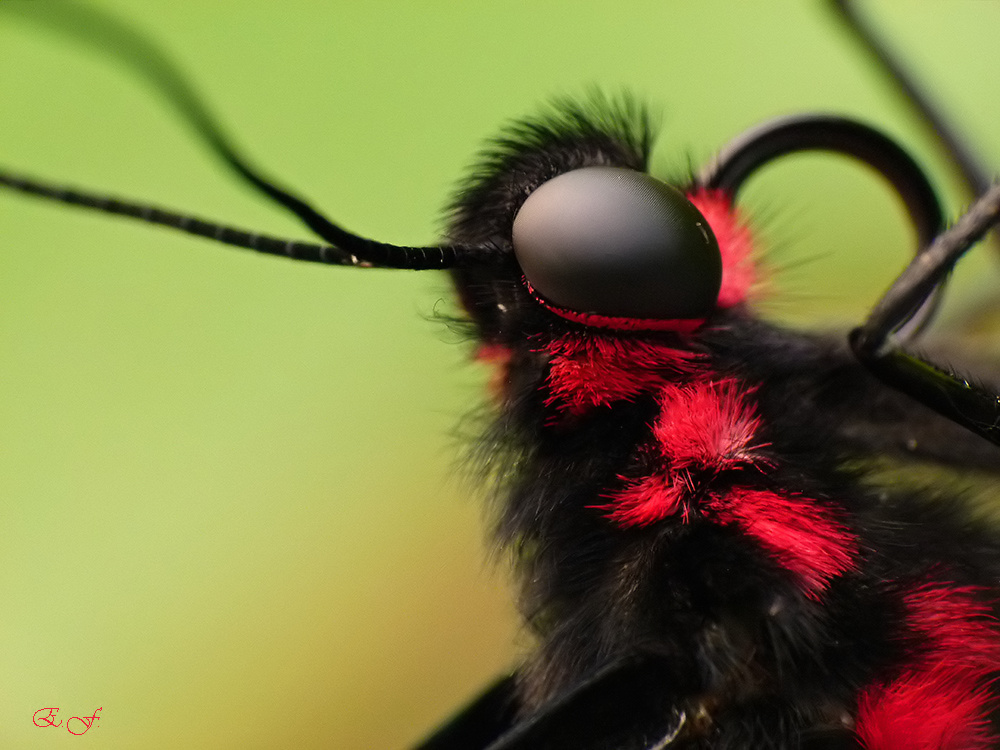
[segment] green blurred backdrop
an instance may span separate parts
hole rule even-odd
[[[172,233],[0,193],[0,747],[217,748],[402,748],[412,742],[515,658],[522,646],[503,573],[487,563],[477,496],[454,477],[458,420],[478,403],[485,372],[463,363],[468,349],[431,316],[449,307],[445,276],[322,268],[251,256]],[[954,212],[965,200],[932,146],[821,8],[810,0],[599,2],[392,3],[105,0],[92,4],[131,20],[172,50],[250,155],[351,228],[391,242],[429,243],[440,229],[440,209],[485,137],[554,94],[627,87],[660,108],[664,120],[653,169],[662,174],[702,162],[731,136],[766,117],[808,109],[856,114],[884,127],[925,160]],[[23,19],[26,3],[36,15],[59,11],[57,1],[1,0],[0,5],[0,162],[36,174],[157,202],[277,234],[305,235],[296,223],[235,183],[152,92],[119,65]],[[778,273],[767,315],[815,326],[855,321],[906,259],[908,237],[892,197],[866,173],[836,160],[808,157],[770,171],[751,190]],[[995,51],[1000,4],[971,0],[874,3],[873,11],[941,95],[990,163],[1000,165],[1000,61]],[[984,252],[965,264],[941,331],[997,297],[996,263]],[[59,705],[63,719],[103,708],[101,722],[82,737],[31,725],[33,711]]]

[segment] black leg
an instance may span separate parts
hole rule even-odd
[[[851,346],[858,358],[879,378],[950,419],[996,444],[1000,444],[1000,395],[981,384],[971,382],[959,374],[929,362],[906,350],[894,335],[914,314],[950,271],[959,258],[991,228],[1000,222],[1000,183],[993,185],[953,227],[942,234],[913,260],[875,307],[866,322],[851,333]]]
[[[487,750],[604,750],[611,747],[620,750],[640,750],[676,748],[688,740],[685,736],[692,722],[677,704],[677,696],[670,687],[673,683],[669,661],[659,657],[643,656],[619,661],[607,667],[526,719],[490,746]]]
[[[516,675],[511,675],[496,682],[459,713],[413,750],[483,750],[512,728],[518,716],[518,701],[516,693]]]

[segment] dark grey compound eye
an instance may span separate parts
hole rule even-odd
[[[722,263],[717,242],[705,218],[678,190],[646,174],[625,168],[598,166],[575,170],[555,177],[530,193],[513,222],[513,250],[529,284],[549,302],[576,312],[606,316],[663,320],[705,317],[713,308],[721,285]]]

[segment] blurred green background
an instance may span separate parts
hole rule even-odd
[[[177,234],[2,193],[0,208],[0,747],[219,748],[402,748],[415,741],[500,670],[523,648],[502,570],[488,563],[477,495],[455,477],[459,420],[478,404],[485,372],[464,362],[469,349],[431,316],[451,308],[444,275],[323,268],[252,256]],[[430,243],[440,230],[440,209],[480,145],[508,119],[531,112],[550,95],[627,87],[661,109],[663,126],[653,167],[660,175],[704,161],[731,136],[766,117],[809,109],[849,113],[880,125],[920,156],[955,213],[965,201],[942,159],[818,3],[801,0],[658,2],[337,3],[158,0],[92,2],[144,28],[176,56],[249,154],[351,229],[396,243]],[[58,12],[59,1],[0,1],[0,162],[23,171],[155,202],[276,234],[306,235],[296,223],[236,183],[151,90],[108,58],[45,31],[22,16]],[[834,159],[804,156],[762,175],[749,192],[778,272],[766,315],[815,327],[855,322],[907,259],[909,236],[890,194],[862,170]],[[990,163],[1000,165],[1000,59],[995,53],[1000,4],[976,0],[873,2],[872,12],[930,82]],[[997,300],[996,260],[984,252],[964,263],[938,335],[948,337]],[[82,737],[31,725],[33,711],[59,705],[62,719],[103,708],[101,722]]]

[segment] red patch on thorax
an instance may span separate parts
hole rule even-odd
[[[855,535],[841,520],[839,512],[813,499],[794,494],[741,487],[736,488],[709,501],[706,507],[719,522],[736,524],[748,537],[753,539],[781,566],[795,576],[806,595],[814,599],[827,588],[831,579],[856,567],[858,544]]]
[[[719,381],[699,381],[663,389],[660,394],[660,412],[653,426],[653,435],[663,456],[669,460],[675,469],[696,467],[717,472],[742,465],[754,465],[762,459],[757,450],[765,446],[755,444],[761,423],[753,408],[744,399],[751,391],[734,379],[729,378]]]
[[[550,340],[542,348],[550,357],[548,384],[550,392],[548,403],[577,415],[595,407],[606,407],[617,401],[629,401],[644,393],[651,393],[686,373],[691,373],[698,368],[697,354],[662,342],[598,334],[594,332],[564,334]]]
[[[605,495],[611,502],[600,506],[610,519],[624,527],[648,525],[675,516],[686,522],[695,510],[707,520],[736,527],[760,546],[764,553],[793,575],[807,596],[816,597],[825,590],[832,578],[855,568],[859,545],[853,532],[841,521],[841,511],[794,493],[753,488],[753,479],[773,466],[773,461],[762,452],[767,446],[758,437],[762,424],[749,398],[755,390],[731,378],[719,381],[700,380],[664,386],[659,393],[660,410],[651,428],[657,467],[645,477],[623,478],[624,486]]]
[[[856,734],[865,750],[986,750],[995,746],[997,739],[988,720],[989,713],[997,707],[988,685],[1000,668],[1000,629],[989,604],[981,598],[987,593],[978,587],[932,582],[915,587],[904,596],[906,645],[910,653],[910,662],[894,680],[874,682],[864,690],[859,700]]]
[[[645,526],[680,514],[683,520],[687,520],[691,511],[691,504],[690,500],[693,489],[689,483],[690,477],[685,472],[671,473],[656,473],[636,479],[626,479],[625,487],[604,495],[613,502],[593,507],[605,511],[609,519],[624,527]]]

